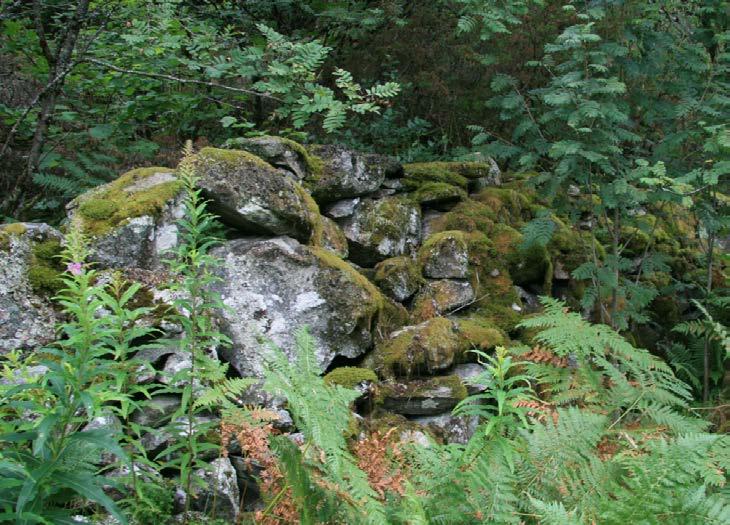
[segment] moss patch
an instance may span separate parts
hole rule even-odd
[[[413,163],[404,165],[404,187],[409,190],[416,190],[427,183],[442,183],[458,187],[466,191],[468,184],[468,179],[457,171],[454,168],[450,163],[436,162],[428,163]]]
[[[61,278],[63,271],[63,267],[59,257],[62,251],[62,248],[58,240],[48,240],[42,242],[36,243],[33,247],[30,261],[27,272],[27,277],[32,289],[37,293],[43,295],[55,295],[64,287]]]
[[[474,199],[492,209],[495,216],[498,221],[518,228],[526,221],[531,219],[533,202],[530,197],[523,192],[507,188],[497,188],[491,187],[483,190],[474,197]]]
[[[464,345],[486,351],[492,349],[497,346],[503,346],[507,343],[508,339],[504,332],[495,326],[487,319],[482,318],[475,317],[467,319],[462,319],[458,320],[459,335],[464,339]]]
[[[13,223],[7,224],[2,226],[2,232],[12,235],[18,235],[16,236],[22,235],[27,232],[27,228],[24,223],[17,222],[19,223]]]
[[[404,382],[388,382],[381,384],[376,399],[376,403],[388,397],[399,398],[423,398],[425,399],[435,397],[434,393],[444,388],[448,389],[450,392],[448,396],[458,401],[462,400],[467,397],[468,393],[466,387],[460,377],[455,375],[448,375]]]
[[[433,206],[437,207],[448,204],[454,204],[467,198],[467,193],[459,187],[449,184],[441,182],[427,182],[417,188],[413,194],[413,199],[425,206]]]
[[[341,367],[333,370],[324,376],[324,382],[327,384],[335,384],[349,389],[353,389],[358,385],[364,382],[376,383],[378,380],[377,375],[371,370],[366,368],[352,367]]]
[[[177,180],[159,183],[146,188],[140,188],[146,180],[158,173],[171,173],[175,170],[159,167],[149,167],[136,169],[126,173],[114,181],[98,189],[88,198],[79,202],[79,215],[83,229],[86,233],[97,236],[106,234],[132,218],[146,216],[158,217],[166,204],[178,194],[181,188],[181,183]]]
[[[434,231],[459,230],[470,232],[478,232],[489,233],[493,228],[496,218],[496,212],[483,203],[469,199],[458,204],[453,209],[436,220],[433,224]]]

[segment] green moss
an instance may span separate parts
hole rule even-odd
[[[472,348],[478,348],[482,350],[490,350],[497,346],[503,346],[507,343],[508,339],[502,330],[492,324],[488,319],[476,317],[466,319],[461,319],[458,321],[459,333],[466,345]]]
[[[310,175],[316,179],[316,178],[320,177],[324,169],[324,162],[320,157],[310,153],[303,145],[291,139],[280,137],[273,137],[285,144],[290,148],[298,153],[304,161]]]
[[[422,204],[450,202],[452,203],[466,199],[467,193],[462,189],[453,185],[441,182],[427,182],[417,188],[413,194],[414,200]]]
[[[136,169],[126,173],[114,181],[97,189],[91,196],[79,202],[79,215],[83,229],[86,233],[97,236],[106,234],[130,219],[147,215],[157,217],[162,211],[167,203],[179,193],[181,186],[180,181],[172,181],[160,183],[144,189],[134,189],[134,186],[153,176],[157,173],[173,173],[171,169],[159,167],[149,167]]]
[[[513,309],[513,305],[521,306],[521,301],[516,291],[508,269],[508,262],[485,235],[477,232],[466,234],[469,253],[470,279],[478,299],[473,308],[479,316],[488,320],[497,327],[507,332],[511,332],[520,319],[520,312]]]
[[[200,150],[198,157],[204,161],[207,159],[228,164],[234,166],[239,166],[248,164],[252,164],[260,168],[267,170],[273,170],[272,166],[260,157],[249,152],[241,150],[225,149],[207,147]]]
[[[63,285],[62,281],[60,280],[61,272],[47,265],[41,264],[33,264],[28,269],[27,274],[28,280],[33,290],[37,293],[41,294],[54,295],[62,289]]]
[[[12,235],[18,235],[16,236],[22,235],[27,232],[27,228],[25,224],[19,222],[7,224],[2,226],[2,232]]]
[[[418,281],[422,280],[420,274],[419,268],[411,258],[406,256],[400,256],[387,259],[378,263],[375,267],[375,277],[376,282],[384,281],[394,274],[404,273],[414,280]]]
[[[114,213],[118,211],[118,204],[112,201],[103,199],[94,199],[92,198],[82,203],[79,208],[80,213],[87,219],[96,220],[105,220],[110,218]]]
[[[437,255],[440,246],[444,243],[455,242],[459,245],[460,249],[467,251],[468,247],[466,240],[467,234],[459,230],[449,230],[435,233],[428,237],[421,247],[418,253],[418,260],[421,265],[425,264],[433,256]]]
[[[32,289],[37,293],[43,295],[55,295],[64,287],[61,278],[63,267],[59,256],[62,251],[60,241],[53,239],[33,244],[32,253],[27,272],[27,277]]]
[[[454,330],[452,322],[448,319],[441,317],[436,317],[412,329],[408,329],[377,346],[373,355],[375,368],[383,377],[392,377],[396,375],[404,375],[408,376],[429,371],[436,367],[440,368],[442,363],[449,363],[459,358],[466,348]]]
[[[524,222],[531,219],[534,200],[524,192],[508,188],[497,188],[491,187],[483,190],[474,197],[474,199],[488,206],[493,212],[498,221],[517,228],[521,227]]]
[[[480,232],[489,233],[494,226],[497,217],[495,212],[485,204],[469,199],[468,199],[458,204],[453,209],[436,220],[433,224],[434,231],[458,230],[469,232],[479,231]]]
[[[366,368],[350,367],[341,367],[333,370],[324,376],[324,380],[326,384],[336,384],[344,387],[350,389],[354,388],[361,383],[366,382],[376,383],[378,380],[377,375],[371,370]]]
[[[432,182],[444,183],[450,185],[456,186],[465,190],[468,185],[468,179],[455,170],[453,166],[448,163],[435,162],[429,163],[413,163],[404,165],[404,177],[403,182],[406,189],[411,190],[415,190],[427,183]]]

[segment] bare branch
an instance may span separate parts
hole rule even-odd
[[[253,96],[282,102],[281,99],[272,95],[245,88],[240,88],[214,82],[183,78],[167,74],[147,72],[122,68],[101,60],[86,57],[85,61],[121,73],[145,77],[149,78],[153,78],[188,84],[200,85]]]

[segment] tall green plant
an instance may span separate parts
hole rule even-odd
[[[89,500],[101,505],[123,524],[127,522],[114,502],[104,493],[103,485],[110,482],[99,474],[96,464],[102,453],[112,453],[124,462],[128,456],[119,443],[120,437],[113,428],[90,429],[84,428],[96,417],[109,412],[109,404],[119,402],[126,409],[131,403],[130,392],[117,389],[117,384],[126,382],[124,367],[120,367],[116,358],[121,358],[130,340],[125,323],[114,317],[97,315],[98,311],[108,305],[102,285],[96,284],[97,273],[86,264],[88,250],[83,235],[74,229],[66,238],[67,246],[63,255],[69,269],[63,276],[64,287],[57,299],[68,319],[59,326],[60,337],[54,346],[44,349],[42,364],[47,370],[44,376],[0,392],[2,412],[0,441],[3,445],[0,454],[0,521],[12,521],[19,524],[44,523],[71,523],[73,502]]]

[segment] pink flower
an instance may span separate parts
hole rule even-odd
[[[67,263],[67,271],[74,275],[79,275],[83,272],[82,263],[78,262]]]

